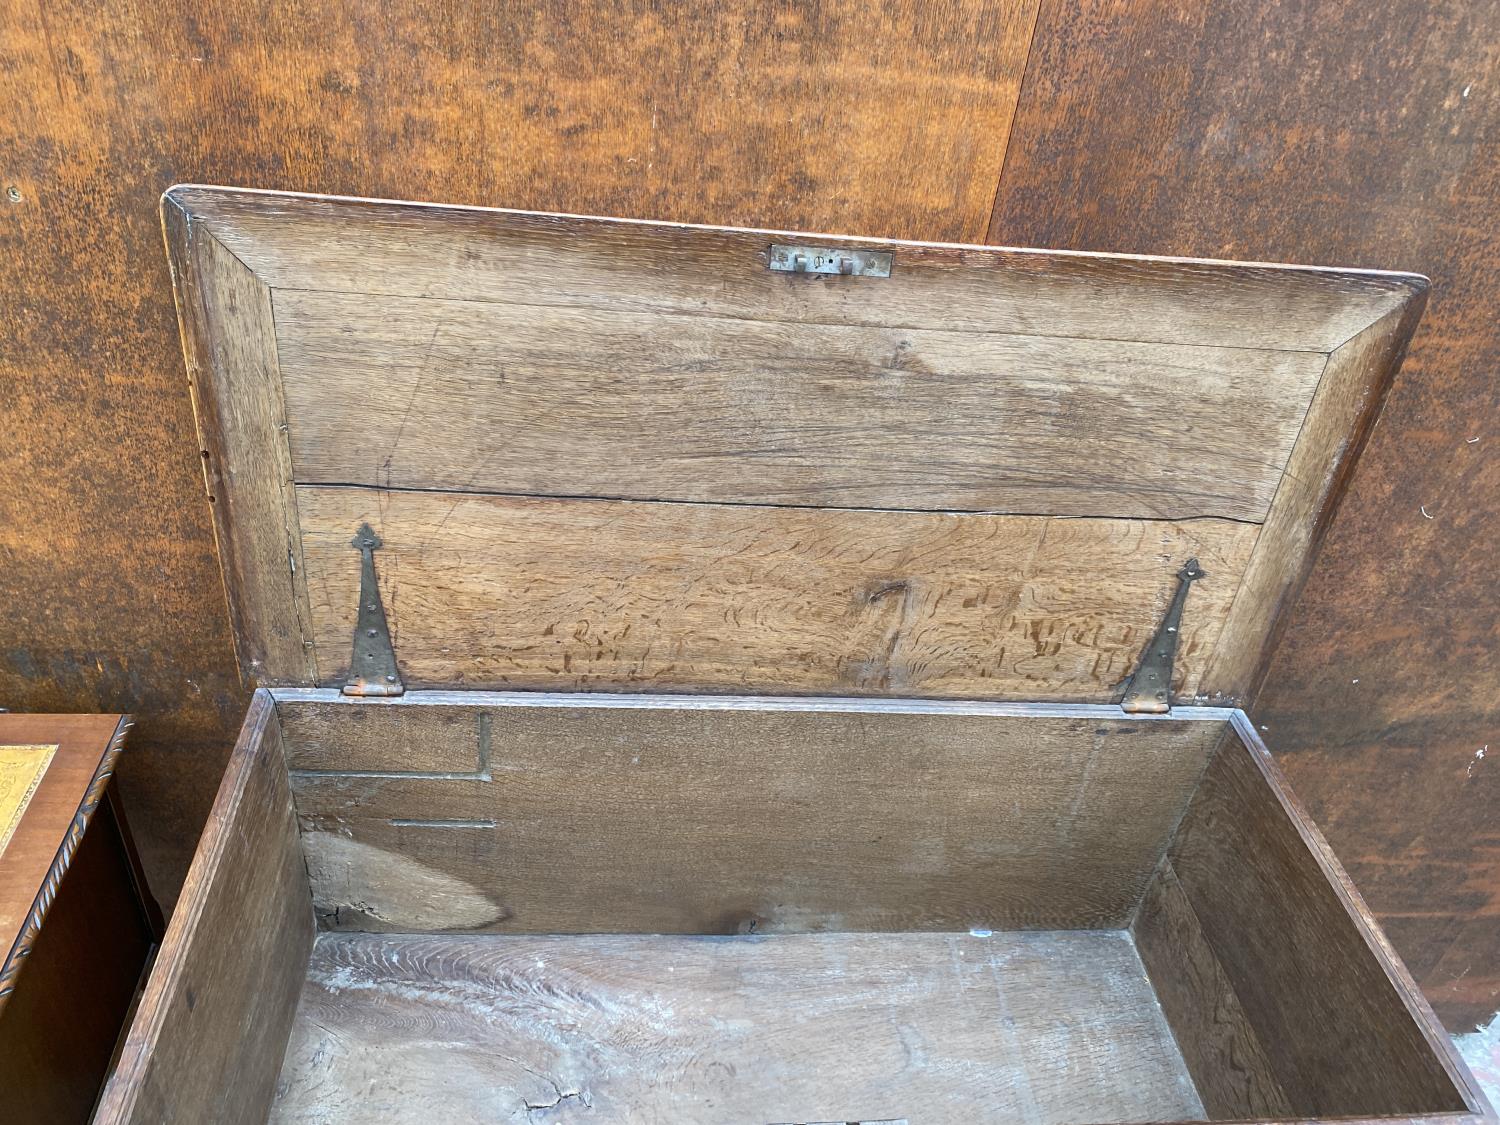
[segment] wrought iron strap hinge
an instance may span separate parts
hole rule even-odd
[[[1189,588],[1193,582],[1206,576],[1196,558],[1190,558],[1177,573],[1178,586],[1164,618],[1143,654],[1139,665],[1127,684],[1121,707],[1127,713],[1168,713],[1171,708],[1170,695],[1175,658],[1178,645],[1183,611]]]
[[[375,570],[374,551],[384,544],[368,523],[361,525],[351,545],[361,551],[361,573],[359,603],[351,657],[350,678],[342,687],[342,693],[351,696],[396,696],[405,693],[400,678]]]

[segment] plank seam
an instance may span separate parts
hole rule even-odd
[[[773,510],[825,511],[964,516],[1000,516],[1022,518],[1158,523],[1219,522],[1261,527],[1264,521],[1228,515],[1204,514],[1173,516],[1097,515],[988,509],[959,509],[855,506],[779,503],[738,500],[694,500],[616,495],[538,493],[407,485],[395,487],[361,482],[294,480],[294,488],[357,490],[379,493],[429,494],[531,500],[556,500],[613,503],[629,503],[721,508],[752,508]]]
[[[1037,44],[1037,29],[1040,23],[1040,14],[1044,0],[1036,0],[1033,6],[1030,27],[1027,39],[1026,56],[1021,69],[1021,79],[1017,86],[1016,97],[1012,104],[993,195],[983,228],[978,237],[986,243],[994,243],[996,218],[1005,181],[1005,172],[1012,153],[1012,144],[1015,138],[1016,124],[1034,78],[1035,49]]]

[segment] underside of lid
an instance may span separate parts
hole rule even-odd
[[[1244,703],[1257,685],[1281,614],[1297,591],[1425,300],[1426,281],[1414,275],[897,242],[180,186],[163,198],[163,213],[238,651],[247,680],[261,684],[341,685],[349,680],[365,559],[371,559],[404,686],[900,695],[1098,702],[1117,700],[1193,556],[1207,573],[1186,603],[1174,686],[1180,698]],[[379,548],[353,542],[367,523]]]

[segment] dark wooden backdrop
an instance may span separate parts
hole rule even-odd
[[[159,191],[180,180],[887,235],[1407,268],[1435,278],[1430,313],[1292,624],[1257,712],[1290,774],[1443,1016],[1458,1030],[1500,1007],[1500,817],[1500,705],[1495,566],[1500,308],[1500,5],[1495,2],[1296,0],[1270,5],[1129,0],[849,0],[675,4],[562,2],[50,3],[0,2],[0,491],[0,704],[19,710],[134,710],[140,721],[122,779],[157,890],[172,899],[247,700],[235,672],[155,211]]]

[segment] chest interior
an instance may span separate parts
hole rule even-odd
[[[241,668],[259,690],[155,982],[104,1107],[105,1120],[853,1122],[1269,1120],[1474,1115],[1484,1104],[1237,706],[1254,694],[1284,606],[1294,598],[1421,307],[1423,282],[1404,275],[899,243],[183,188],[163,205]],[[1174,652],[1144,710],[1125,691],[1159,626]]]
[[[465,1120],[1042,1122],[1284,1119],[1464,1113],[1467,1102],[1383,967],[1379,944],[1344,899],[1336,868],[1285,798],[1274,770],[1240,714],[1205,708],[1131,718],[1110,707],[809,700],[414,692],[399,701],[352,700],[329,691],[260,694],[234,765],[215,878],[177,988],[193,1004],[267,1004],[290,1033],[258,1048],[237,1042],[236,1066],[261,1072],[261,1118],[276,1121]]]

